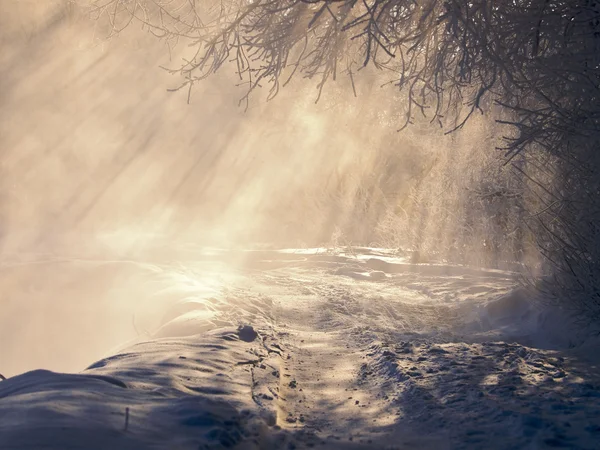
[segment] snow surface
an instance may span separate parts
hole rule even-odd
[[[2,363],[13,369],[0,368],[9,379],[0,382],[0,449],[98,449],[307,448],[468,449],[561,448],[598,449],[600,440],[600,380],[595,362],[576,349],[564,316],[539,308],[530,292],[518,287],[516,273],[439,264],[411,264],[386,249],[361,249],[335,254],[324,249],[232,251],[184,247],[166,252],[147,252],[128,259],[58,257],[54,255],[22,255],[3,262],[0,281],[5,292],[12,287],[12,301],[2,311]],[[28,370],[16,360],[35,349],[49,356],[30,359],[26,364],[57,359],[53,370]],[[108,355],[78,373],[59,372],[74,365],[99,358]],[[35,300],[59,295],[63,302],[52,307]],[[48,333],[21,325],[28,322],[47,327]],[[55,340],[60,327],[67,338]],[[24,289],[23,278],[34,280]]]

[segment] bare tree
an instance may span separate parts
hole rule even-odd
[[[600,2],[596,0],[260,0],[96,0],[94,13],[107,21],[116,33],[135,20],[169,43],[185,39],[195,51],[183,65],[171,71],[182,76],[181,89],[191,90],[193,85],[232,62],[242,84],[247,86],[245,101],[260,87],[267,87],[270,99],[295,76],[315,79],[320,93],[327,82],[344,75],[355,86],[354,80],[367,65],[379,69],[404,96],[404,119],[397,127],[402,130],[421,115],[450,132],[460,129],[475,112],[493,112],[506,135],[503,148],[507,164],[512,164],[537,198],[536,209],[521,215],[537,234],[539,247],[552,266],[552,281],[546,285],[549,296],[585,315],[591,321],[600,322],[600,285],[595,281],[600,271],[600,95]]]

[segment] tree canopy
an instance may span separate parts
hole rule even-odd
[[[539,198],[536,210],[528,210],[525,218],[538,237],[538,246],[552,266],[552,280],[546,287],[549,295],[584,312],[587,319],[600,320],[600,287],[595,280],[600,268],[600,88],[600,2],[596,0],[221,0],[96,0],[93,13],[108,20],[114,33],[122,30],[133,21],[141,22],[150,32],[172,44],[183,40],[194,49],[193,55],[171,71],[182,75],[180,89],[191,89],[198,82],[233,63],[241,84],[246,86],[245,102],[257,88],[267,88],[271,99],[296,76],[315,80],[319,95],[327,82],[346,76],[352,84],[367,66],[380,70],[388,84],[403,92],[405,116],[398,128],[403,129],[421,115],[449,132],[458,131],[475,112],[493,113],[505,135],[503,148],[506,158]],[[516,165],[514,157],[524,155]]]

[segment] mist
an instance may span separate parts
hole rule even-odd
[[[394,248],[399,254],[417,253],[421,263],[434,260],[503,267],[527,258],[537,258],[526,235],[509,221],[515,205],[497,192],[521,190],[521,182],[508,176],[500,155],[493,151],[498,140],[491,120],[474,118],[463,131],[448,135],[424,121],[397,133],[402,114],[399,95],[380,86],[386,82],[376,70],[366,71],[353,88],[346,79],[326,86],[319,102],[313,82],[297,80],[269,101],[260,92],[241,102],[246,92],[228,67],[189,90],[169,91],[181,82],[160,67],[177,67],[189,48],[171,47],[142,28],[131,27],[107,41],[105,29],[68,2],[21,1],[0,6],[1,60],[0,113],[2,253],[0,328],[0,359],[3,373],[12,375],[37,367],[70,371],[79,370],[124,342],[140,337],[140,327],[154,328],[164,305],[152,300],[155,286],[149,281],[158,271],[171,282],[178,277],[152,265],[185,258],[184,246],[227,248],[348,248],[358,246]],[[136,269],[129,261],[144,260],[148,265]],[[502,247],[495,244],[497,236],[505,236]]]
[[[600,180],[598,175],[598,2],[467,2],[392,0],[339,1],[23,0],[0,4],[0,448],[179,449],[289,449],[596,448],[600,428],[598,358],[598,229]]]

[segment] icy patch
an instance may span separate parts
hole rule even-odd
[[[349,267],[341,267],[332,272],[336,275],[345,276],[352,278],[356,280],[365,281],[374,281],[385,280],[388,276],[387,274],[381,271],[360,271],[361,268],[355,268],[351,266]]]
[[[315,248],[289,248],[278,250],[279,253],[285,254],[308,255],[312,255],[327,254],[328,252],[327,248],[321,247],[317,247]]]

